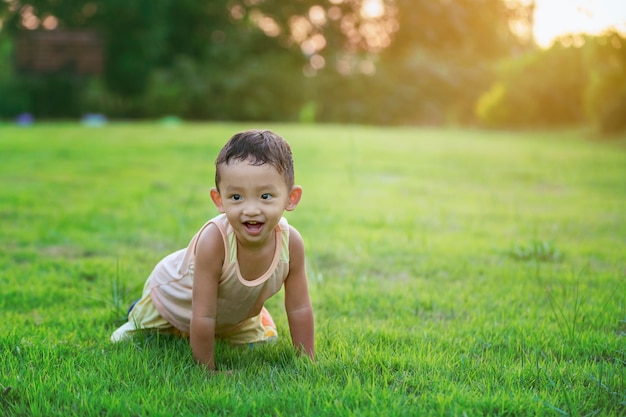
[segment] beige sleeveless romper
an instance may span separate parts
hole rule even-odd
[[[190,329],[192,292],[196,245],[201,232],[210,224],[216,225],[222,234],[225,250],[224,263],[218,285],[216,328],[216,338],[221,338],[237,344],[253,343],[267,340],[277,336],[271,317],[263,305],[266,300],[280,290],[289,272],[289,227],[286,219],[282,218],[275,230],[276,248],[270,268],[262,275],[256,279],[248,281],[241,276],[237,260],[237,241],[232,227],[224,214],[209,220],[193,238],[186,249],[182,249],[169,255],[159,262],[145,283],[142,297],[129,313],[129,321],[114,332],[110,338],[115,342],[128,338],[137,329],[155,329],[185,334],[189,334]]]

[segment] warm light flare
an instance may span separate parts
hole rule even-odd
[[[588,34],[595,35],[600,34],[608,29],[614,29],[626,34],[626,0],[535,0],[534,27],[533,32],[536,43],[542,47],[549,47],[557,37],[569,34]],[[531,0],[525,0],[526,4]]]
[[[42,22],[42,26],[47,30],[53,30],[57,28],[58,24],[58,20],[55,16],[49,15],[44,18]]]
[[[383,16],[385,13],[385,9],[382,0],[363,0],[360,13],[363,18],[377,18]]]
[[[250,12],[250,20],[256,24],[267,36],[274,37],[278,36],[281,32],[280,26],[276,22],[275,20],[270,17],[265,15],[257,9],[252,9]]]
[[[326,14],[325,9],[318,5],[314,6],[313,6],[309,9],[309,13],[308,13],[310,21],[314,24],[319,26],[323,26],[326,22]]]
[[[35,30],[39,25],[40,21],[34,13],[35,11],[33,7],[29,5],[25,5],[20,11],[21,17],[21,24],[27,29],[31,30]]]

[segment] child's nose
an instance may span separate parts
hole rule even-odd
[[[258,215],[261,211],[258,203],[254,202],[247,202],[249,203],[245,205],[244,210],[244,214],[250,216]]]

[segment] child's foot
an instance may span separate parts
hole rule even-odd
[[[131,338],[134,331],[136,331],[135,326],[131,322],[127,322],[118,328],[111,336],[111,341],[115,343]]]

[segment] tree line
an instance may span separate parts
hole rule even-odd
[[[532,5],[512,0],[296,0],[288,2],[269,0],[93,0],[84,2],[49,0],[4,0],[0,5],[0,118],[10,118],[27,111],[41,118],[69,118],[99,112],[113,118],[156,118],[172,115],[191,120],[247,120],[387,124],[452,124],[503,127],[531,127],[594,122],[603,132],[624,129],[626,109],[626,46],[623,36],[613,31],[597,37],[569,37],[545,51],[536,47],[528,35],[532,19]],[[93,31],[103,40],[104,61],[102,74],[86,76],[65,71],[43,74],[19,71],[14,63],[19,38],[27,34],[50,31]]]

